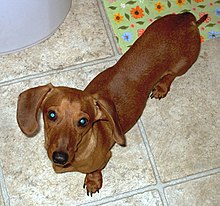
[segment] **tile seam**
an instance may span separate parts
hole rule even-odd
[[[143,138],[145,142],[143,143],[147,143],[148,149],[151,151],[147,151],[150,152],[150,157],[148,153],[148,155],[149,159],[152,154],[152,156],[154,163],[155,168],[152,169],[156,169],[156,175],[158,175],[158,181],[156,185],[160,185],[164,188],[177,185],[180,184],[182,184],[189,181],[203,178],[220,173],[220,167],[210,169],[199,172],[197,172],[193,174],[186,175],[186,176],[171,180],[170,180],[166,182],[162,182],[160,176],[159,177],[159,172],[156,166],[156,162],[153,156],[153,154],[151,150],[150,148],[149,141],[148,143],[146,132],[142,121],[140,117],[140,120],[138,121],[138,125],[141,131],[141,134],[144,135]]]
[[[155,177],[157,183],[160,183],[161,182],[158,169],[157,170],[156,162],[154,158],[153,154],[150,147],[149,141],[148,141],[146,132],[142,121],[141,118],[138,121],[138,125],[143,141],[143,142],[145,146],[145,148],[147,152],[147,156],[149,157],[150,163],[152,167]]]
[[[166,189],[168,187],[174,186],[185,183],[195,180],[201,179],[207,177],[218,174],[219,172],[220,174],[220,168],[214,168],[212,169],[200,172],[194,174],[188,175],[187,176],[172,180],[162,183],[164,188]]]
[[[97,2],[100,14],[103,21],[103,22],[105,29],[106,32],[111,45],[113,51],[115,55],[116,56],[120,56],[119,50],[118,49],[118,45],[115,40],[114,33],[111,26],[110,25],[110,21],[109,23],[108,17],[105,11],[104,4],[103,6],[103,1],[101,0],[97,0]]]
[[[169,187],[175,186],[176,185],[181,184],[192,181],[193,180],[201,179],[206,177],[220,173],[220,168],[216,168],[214,169],[208,170],[203,172],[192,175],[190,175],[187,177],[181,178],[164,183],[158,183],[153,185],[149,185],[144,187],[129,191],[115,195],[111,196],[105,197],[102,199],[87,203],[80,204],[77,206],[95,206],[102,205],[108,203],[117,201],[140,194],[147,192],[154,191],[158,191],[158,193],[161,199],[162,204],[164,205],[168,205],[168,201],[166,196],[164,193],[164,196],[165,200],[163,200],[160,193],[161,193],[161,190],[163,190]],[[178,183],[175,182],[179,181],[178,182]]]
[[[138,124],[143,140],[146,147],[147,153],[148,158],[149,156],[150,161],[152,160],[151,164],[154,171],[155,177],[157,182],[155,186],[158,190],[162,199],[164,205],[169,205],[168,202],[165,192],[166,188],[180,184],[203,178],[220,173],[220,169],[219,167],[210,169],[205,171],[198,172],[194,174],[192,174],[182,177],[172,180],[166,182],[162,182],[160,176],[159,177],[159,172],[156,166],[156,162],[154,158],[148,141],[146,132],[142,121],[140,117]]]
[[[4,206],[10,206],[10,199],[7,188],[5,181],[4,175],[3,172],[3,164],[1,160],[0,161],[0,184],[1,194],[4,204]]]
[[[138,125],[145,147],[147,154],[148,157],[154,174],[156,181],[156,185],[158,188],[159,194],[163,205],[166,206],[168,205],[168,202],[164,192],[163,182],[162,184],[161,180],[154,156],[150,146],[144,126],[143,121],[142,123],[141,117],[138,121]]]
[[[174,186],[182,184],[196,180],[197,180],[214,175],[220,173],[220,168],[217,168],[209,170],[194,174],[181,178],[169,181],[169,182],[162,183],[162,187],[164,195],[165,201],[166,199],[167,204],[169,204],[169,202],[167,198],[167,196],[165,192],[166,189],[170,187],[174,187]]]
[[[166,197],[165,194],[163,183],[159,183],[154,186],[157,188],[159,195],[161,199],[161,201],[163,205],[164,206],[168,206],[168,202]]]
[[[113,61],[117,61],[117,58],[114,56],[110,56],[110,57],[98,59],[99,60],[94,60],[77,64],[71,66],[65,67],[61,69],[55,69],[43,72],[27,75],[17,78],[0,82],[0,87],[6,86],[18,83],[29,80],[44,77],[55,74],[60,73],[72,71],[80,69],[84,67],[92,66],[97,65],[103,63],[107,63]]]
[[[113,202],[124,199],[125,198],[131,197],[135,195],[141,194],[143,193],[153,191],[158,189],[154,186],[156,185],[148,185],[150,186],[146,186],[138,189],[132,190],[125,192],[121,193],[111,196],[105,197],[102,199],[87,203],[80,204],[77,206],[90,206],[95,205],[93,206],[102,205],[108,203]]]

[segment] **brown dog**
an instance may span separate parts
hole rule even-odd
[[[124,134],[135,124],[142,113],[149,95],[152,90],[151,97],[159,99],[166,96],[171,84],[175,77],[184,74],[192,65],[196,60],[199,54],[200,48],[200,35],[197,27],[207,18],[207,15],[203,16],[200,20],[196,21],[195,17],[189,13],[177,14],[168,15],[156,21],[147,28],[145,32],[123,56],[114,66],[101,73],[88,85],[84,91],[66,87],[55,87],[50,84],[29,89],[20,94],[18,102],[17,115],[17,121],[22,131],[28,136],[33,136],[38,130],[38,114],[40,110],[43,112],[45,135],[45,147],[54,169],[58,173],[73,171],[78,171],[86,174],[84,185],[87,190],[87,194],[94,193],[100,189],[102,185],[102,176],[101,171],[106,165],[111,156],[111,149],[115,142],[121,145],[126,145]]]

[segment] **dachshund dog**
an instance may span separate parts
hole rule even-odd
[[[197,60],[200,49],[200,37],[198,26],[207,18],[207,14],[197,21],[193,14],[187,13],[167,15],[157,20],[148,27],[144,33],[122,57],[115,65],[107,69],[94,78],[83,91],[77,89],[66,87],[56,87],[50,84],[29,89],[20,94],[17,107],[17,119],[19,126],[24,134],[31,136],[35,135],[39,127],[38,121],[40,110],[43,114],[45,134],[45,147],[47,151],[49,159],[52,161],[55,172],[60,173],[74,171],[85,173],[86,175],[84,183],[88,195],[99,191],[102,186],[102,171],[111,157],[111,149],[115,143],[124,146],[126,145],[125,134],[137,121],[141,115],[145,107],[148,97],[159,99],[165,97],[170,89],[170,85],[176,77],[184,74],[193,64]]]

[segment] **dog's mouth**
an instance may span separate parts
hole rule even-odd
[[[70,161],[66,162],[68,163],[63,164],[57,163],[53,161],[52,160],[53,169],[54,169],[56,173],[61,173],[69,171],[69,168],[72,168],[72,160]]]
[[[58,164],[53,162],[54,166],[61,168],[67,168],[71,166],[71,163],[68,163],[64,165]]]
[[[69,163],[65,165],[64,164],[63,168],[67,168],[71,166],[71,164]]]

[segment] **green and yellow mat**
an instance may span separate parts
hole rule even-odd
[[[209,39],[220,37],[220,0],[167,0],[107,0],[103,0],[106,11],[119,45],[122,53],[125,53],[138,37],[140,37],[149,24],[151,24],[154,20],[159,18],[167,14],[176,13],[181,13],[187,11],[192,12],[196,17],[198,19],[205,14],[208,14],[208,17],[204,23],[199,27],[201,36],[201,41],[203,42]]]

